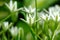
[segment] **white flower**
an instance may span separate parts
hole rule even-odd
[[[28,9],[26,7],[25,9],[27,13],[30,13],[26,15],[26,22],[29,24],[33,24],[35,20],[36,13],[35,12],[36,9],[31,7],[30,5]]]
[[[26,21],[29,25],[30,23],[33,24],[35,20],[35,15],[32,16],[31,14],[27,15],[26,16]]]
[[[36,15],[35,10],[35,8],[32,8],[30,5],[29,8],[24,7],[25,10],[23,10],[27,12],[26,16],[26,20],[23,19],[23,21],[27,22],[29,24],[33,24],[35,20]]]
[[[45,13],[44,12],[40,12],[40,17],[43,18],[45,21],[47,17],[49,21],[49,19],[53,19],[55,21],[57,19],[58,21],[60,21],[60,7],[57,5],[55,7],[51,7],[49,8],[49,11],[47,11],[48,14]],[[50,14],[48,15],[48,14]]]
[[[49,21],[49,19],[48,14],[47,14],[42,11],[43,12],[41,12],[38,14],[40,17],[41,18],[45,20],[46,20],[47,17]]]
[[[10,30],[10,31],[12,35],[13,36],[17,36],[18,32],[18,28],[16,27],[12,27]]]
[[[34,13],[35,12],[35,8],[32,8],[30,5],[28,8],[24,7],[25,11],[28,13]]]
[[[10,0],[10,3],[9,4],[5,3],[5,4],[10,10],[11,11],[16,11],[17,9],[17,2],[15,0],[14,4],[12,0]]]
[[[49,10],[49,16],[54,20],[56,20],[56,16],[57,17],[59,22],[60,18],[60,8],[57,4],[55,7],[50,7]]]
[[[14,5],[14,11],[18,10],[17,9],[17,2],[15,0]]]
[[[32,16],[31,14],[27,15],[26,16],[26,20],[25,20],[21,18],[21,20],[29,24],[30,25],[32,25],[35,21],[35,15]]]
[[[7,22],[3,22],[4,28],[6,29],[10,28],[7,26],[10,24]]]
[[[29,24],[30,25],[32,25],[35,21],[35,15],[32,16],[31,14],[27,15],[29,14],[26,15],[26,20],[25,20],[21,18],[20,19],[25,22]]]

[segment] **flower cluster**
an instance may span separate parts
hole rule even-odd
[[[50,40],[54,40],[55,36],[58,35],[58,33],[60,33],[60,23],[59,22],[60,21],[60,7],[57,5],[55,7],[50,7],[48,11],[47,10],[42,11],[39,13],[35,11],[39,11],[36,8],[33,8],[30,6],[27,8],[27,7],[19,8],[19,9],[17,9],[17,2],[16,1],[14,2],[12,0],[10,0],[10,3],[9,4],[5,3],[6,6],[9,8],[11,15],[11,16],[10,16],[12,19],[13,22],[12,23],[4,22],[0,25],[0,29],[2,27],[3,29],[1,29],[3,31],[0,34],[3,34],[3,36],[6,31],[9,31],[10,34],[11,34],[12,38],[14,38],[12,40],[15,40],[15,38],[17,38],[17,40],[24,40],[24,39],[27,39],[27,40],[33,40],[34,39],[35,40],[34,38],[36,38],[36,40],[39,38],[40,39],[42,40],[43,39],[43,40],[47,40],[50,39]],[[24,21],[22,22],[19,20],[19,22],[17,24],[19,27],[18,27],[15,25],[14,27],[13,25],[15,22],[17,22],[17,18],[18,18],[18,11],[21,10],[23,11],[26,12],[25,19],[23,19],[21,18],[22,21]],[[25,23],[26,25],[23,25],[24,24],[24,22],[27,22]],[[28,29],[28,33],[27,30],[24,29]],[[27,24],[29,24],[28,26]],[[22,26],[21,28],[20,26]],[[24,35],[24,33],[26,34]],[[38,14],[36,15],[36,14]],[[39,16],[37,17],[37,16]],[[58,21],[58,22],[57,21]],[[20,23],[21,22],[21,23]],[[26,23],[27,23],[27,24]],[[42,34],[42,35],[41,34]],[[40,35],[41,35],[41,36]],[[33,36],[33,37],[32,36]],[[18,38],[17,37],[18,37]],[[24,38],[25,37],[25,38]],[[32,39],[31,39],[32,38]]]
[[[11,35],[13,39],[14,38],[18,36],[20,39],[21,35],[24,36],[24,29],[22,27],[18,28],[17,26],[13,26],[13,23],[6,22],[2,22],[4,23],[1,23],[0,28],[1,28],[3,29],[0,29],[1,31],[0,32],[0,36],[2,34],[6,34],[4,33],[8,31]],[[5,36],[4,35],[4,37],[5,37]]]
[[[59,22],[60,20],[60,8],[57,4],[55,7],[50,7],[48,11],[46,12],[49,14],[47,14],[44,12],[40,12],[40,17],[44,19],[45,21],[47,17],[49,19],[47,20],[52,19],[55,21],[57,19]]]
[[[48,11],[47,10],[45,10],[39,13],[39,15],[42,20],[44,20],[43,23],[42,23],[43,25],[42,25],[42,29],[45,31],[45,35],[49,35],[50,38],[52,38],[52,40],[55,40],[55,37],[58,35],[59,35],[60,32],[60,6],[56,5],[55,7],[50,7]],[[50,34],[47,34],[47,32]],[[41,22],[40,22],[41,23]],[[46,36],[47,37],[47,36]],[[48,38],[47,39],[48,39]]]
[[[24,10],[27,14],[26,15],[26,20],[23,19],[24,21],[31,25],[34,23],[36,15],[35,10],[35,8],[32,8],[30,5],[28,8],[24,7],[23,12]]]
[[[57,20],[60,21],[60,7],[57,5],[54,7],[49,8],[49,16],[52,17],[53,21],[54,19],[55,21],[57,16]]]

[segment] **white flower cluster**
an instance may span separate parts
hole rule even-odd
[[[49,8],[49,16],[50,16],[54,19],[52,20],[56,20],[56,16],[57,18],[57,20],[60,21],[60,7],[57,5],[54,7]]]
[[[48,18],[48,14],[46,14],[46,13],[42,11],[43,12],[41,12],[38,14],[40,18],[43,18],[41,19],[46,20]]]
[[[56,18],[59,22],[60,20],[60,6],[56,5],[55,7],[50,7],[48,11],[48,14],[47,14],[44,12],[40,12],[40,17],[44,19],[45,21],[47,17],[49,21],[49,19],[53,19],[55,22]]]
[[[3,22],[3,24],[1,25],[3,28],[3,30],[7,31],[8,29],[13,37],[14,37],[18,35],[21,36],[19,34],[22,34],[23,36],[24,32],[23,28],[19,27],[21,28],[17,28],[17,26],[14,27],[11,25],[12,23],[9,24],[9,22]],[[21,32],[22,32],[23,33],[21,33]]]
[[[26,20],[22,19],[29,24],[33,24],[35,20],[36,14],[35,10],[37,9],[31,7],[30,5],[27,9],[25,6],[23,12],[24,10],[27,14],[26,15]]]

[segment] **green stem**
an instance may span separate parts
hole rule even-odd
[[[35,34],[35,37],[37,37],[41,40],[43,39],[38,35],[36,33],[33,29],[32,27],[31,30],[31,31],[34,36]],[[37,40],[36,38],[35,40]]]
[[[37,0],[35,0],[35,4],[36,10],[36,21],[37,19]],[[36,29],[36,35],[38,33],[37,30],[37,21],[36,23],[36,27],[35,31]],[[36,38],[35,38],[36,40],[38,39]]]
[[[7,38],[3,32],[3,40],[7,40]]]
[[[1,23],[6,20],[11,16],[11,14],[7,16],[7,17],[0,21],[0,23]]]
[[[11,24],[7,27],[10,27],[6,30],[2,30],[0,33],[0,35],[4,33],[8,30],[9,30],[9,29],[13,24],[14,23],[9,23]]]
[[[36,10],[36,21],[37,19],[37,0],[35,0],[35,4]],[[36,23],[36,31],[37,29],[37,21]]]

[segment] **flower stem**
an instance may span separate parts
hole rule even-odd
[[[35,0],[35,4],[36,10],[36,21],[37,19],[37,0]],[[37,28],[37,21],[36,23],[36,28]],[[36,30],[37,30],[37,29],[36,29]]]
[[[35,4],[36,12],[36,21],[37,19],[37,0],[35,0]],[[36,29],[36,35],[38,33],[37,30],[37,21],[36,23],[36,27],[35,31]],[[37,38],[35,39],[37,40]]]
[[[0,23],[1,23],[8,19],[11,15],[12,14],[9,15],[5,18],[0,21]]]

